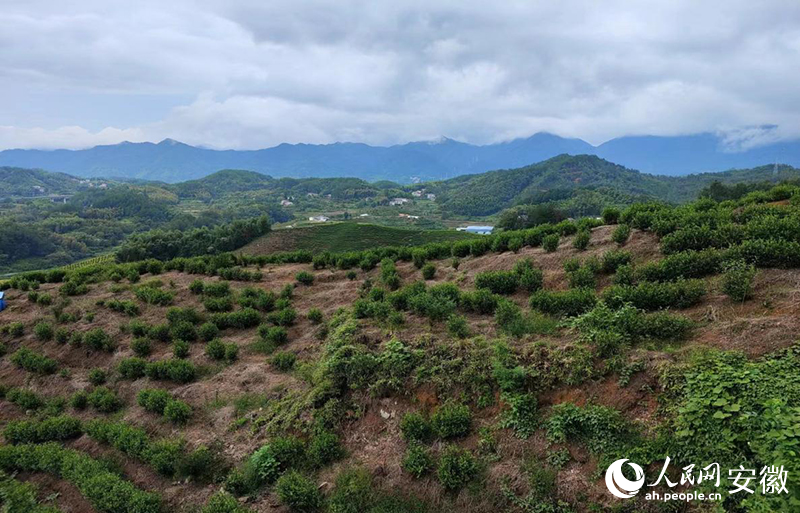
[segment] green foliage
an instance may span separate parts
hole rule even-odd
[[[616,243],[621,246],[625,244],[628,240],[630,236],[631,230],[630,226],[626,224],[621,224],[616,227],[612,233],[612,240]]]
[[[436,271],[436,267],[432,262],[428,262],[421,268],[423,278],[426,280],[431,280],[434,278]]]
[[[137,403],[146,410],[150,412],[162,415],[167,404],[168,403],[173,400],[171,395],[167,390],[161,389],[142,389],[137,395]]]
[[[183,340],[175,340],[173,343],[173,356],[176,358],[185,358],[189,357],[190,347],[189,343]]]
[[[167,402],[164,408],[163,414],[165,418],[175,424],[185,424],[192,415],[192,410],[191,406],[184,402],[179,400],[172,400]]]
[[[372,483],[371,477],[366,470],[359,468],[352,468],[341,471],[336,477],[335,486],[328,502],[328,512],[333,513],[353,513],[372,512],[377,498]]]
[[[318,324],[322,323],[323,319],[323,315],[322,311],[318,308],[310,308],[307,314],[307,319],[314,324]]]
[[[560,238],[559,234],[554,233],[545,236],[542,240],[542,245],[543,249],[547,252],[553,252],[557,250],[559,244]]]
[[[236,498],[224,491],[220,491],[211,496],[203,508],[201,509],[201,513],[249,513],[250,510],[241,505]]]
[[[144,359],[137,357],[122,359],[118,365],[118,371],[123,378],[128,379],[137,379],[145,375],[145,372],[148,364]]]
[[[196,369],[192,363],[186,360],[178,359],[171,359],[167,360],[163,360],[147,363],[145,367],[145,373],[150,379],[159,380],[169,380],[178,383],[187,383],[194,380],[197,373]]]
[[[591,239],[591,232],[587,230],[583,230],[578,232],[575,236],[573,240],[573,247],[578,250],[582,251],[587,248]]]
[[[400,423],[400,427],[403,438],[408,441],[425,442],[429,440],[433,433],[433,428],[429,420],[423,414],[416,412],[411,412],[404,415]]]
[[[290,471],[279,478],[275,486],[275,491],[282,503],[289,507],[290,511],[304,512],[317,510],[322,506],[323,500],[322,496],[318,489],[316,484],[306,477],[296,471]]]
[[[725,294],[735,301],[743,302],[752,296],[753,292],[753,283],[757,272],[754,265],[739,260],[727,263],[723,268],[724,272],[722,280],[722,289]]]
[[[11,444],[19,444],[40,443],[50,441],[64,441],[79,437],[83,432],[82,425],[79,419],[65,416],[58,416],[38,420],[10,421],[4,429],[3,434],[6,441]]]
[[[212,359],[219,361],[224,360],[230,363],[236,359],[238,355],[238,346],[234,343],[225,343],[219,339],[215,339],[207,343],[205,350],[205,355]]]
[[[95,368],[89,371],[88,380],[92,385],[97,386],[101,385],[105,383],[107,379],[107,374],[105,370],[100,368]]]
[[[38,339],[44,341],[48,341],[52,339],[54,335],[54,330],[51,324],[47,322],[41,321],[34,326],[34,333]]]
[[[642,282],[637,285],[614,285],[606,289],[602,296],[604,301],[611,307],[618,307],[625,303],[632,303],[645,310],[654,310],[666,308],[687,308],[696,304],[702,299],[706,292],[704,283],[699,280],[680,280],[675,282],[667,283]]]
[[[519,275],[513,271],[485,271],[478,273],[475,277],[475,286],[479,289],[486,289],[496,294],[513,294],[516,290],[519,284]]]
[[[54,373],[58,366],[58,364],[55,360],[23,347],[11,355],[10,360],[14,365],[27,371],[45,375]]]
[[[143,285],[134,289],[134,293],[139,300],[151,305],[164,306],[168,306],[173,302],[175,293],[163,290],[159,288]]]
[[[273,355],[270,361],[273,366],[278,370],[282,372],[287,372],[293,369],[295,365],[296,359],[296,354],[289,352],[278,352],[274,355]]]
[[[314,275],[311,273],[306,271],[302,271],[297,273],[295,277],[297,281],[303,285],[309,286],[313,284],[314,279]]]
[[[437,475],[438,479],[445,489],[453,491],[460,489],[477,476],[479,468],[478,463],[474,456],[467,449],[462,449],[454,445],[448,445],[443,450],[440,457],[437,469]]]
[[[619,209],[614,207],[607,207],[603,209],[601,214],[602,220],[604,224],[609,225],[617,224],[621,213]]]
[[[546,314],[565,316],[576,316],[592,308],[597,301],[596,295],[591,289],[579,288],[566,291],[557,291],[541,290],[534,293],[530,298],[529,302],[531,308],[538,310]]]
[[[469,432],[472,422],[472,415],[467,405],[452,403],[447,403],[437,408],[431,418],[431,424],[434,431],[440,438],[447,439],[466,436]]]
[[[470,330],[466,318],[460,315],[454,314],[449,317],[446,326],[448,332],[452,337],[462,339],[470,337]]]
[[[83,343],[92,350],[103,350],[111,353],[115,348],[116,344],[112,338],[101,328],[95,328],[86,332],[83,337]]]
[[[503,395],[503,399],[507,406],[507,410],[504,412],[500,427],[512,429],[519,438],[527,438],[532,435],[539,426],[538,411],[538,402],[534,395],[526,393],[508,393]]]
[[[307,458],[310,464],[317,468],[321,468],[340,459],[344,454],[344,449],[341,444],[337,435],[329,431],[322,431],[315,434],[308,445],[307,452]]]
[[[101,413],[112,413],[118,410],[122,406],[122,402],[114,391],[104,386],[100,386],[95,388],[92,392],[87,395],[87,403]]]
[[[585,444],[590,451],[595,454],[617,454],[633,439],[635,432],[633,428],[618,411],[607,407],[597,405],[577,406],[571,403],[561,403],[553,407],[550,415],[545,423],[548,439],[553,443],[577,442]]]
[[[423,445],[417,442],[411,442],[408,446],[405,454],[401,463],[403,469],[414,477],[419,478],[431,471],[434,464],[433,458],[429,449]]]

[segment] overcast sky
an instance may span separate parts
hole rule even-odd
[[[756,144],[764,138],[800,138],[800,2],[795,0],[657,1],[443,1],[151,0],[1,0],[0,11],[0,147],[78,148],[123,141],[158,141],[167,137],[216,148],[263,148],[281,143],[353,141],[383,145],[445,136],[473,143],[490,143],[545,131],[582,138],[594,144],[622,135],[646,134],[667,135],[715,131]],[[767,124],[779,127],[765,133],[751,127]]]

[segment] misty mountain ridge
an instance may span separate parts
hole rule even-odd
[[[443,137],[429,141],[420,141],[383,147],[344,142],[328,144],[284,144],[260,150],[219,150],[192,146],[169,138],[157,143],[124,143],[98,146],[81,150],[7,150],[0,152],[0,166],[38,168],[85,177],[109,177],[177,182],[201,178],[221,169],[246,169],[276,177],[357,177],[368,181],[389,180],[404,183],[445,179],[493,170],[519,168],[563,154],[576,155],[594,155],[646,173],[675,176],[757,166],[776,162],[800,167],[800,140],[776,142],[734,152],[729,143],[722,135],[707,133],[685,136],[629,136],[612,139],[596,147],[583,140],[541,132],[526,138],[479,146]]]

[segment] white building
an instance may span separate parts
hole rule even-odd
[[[412,196],[417,197],[421,197],[423,193],[423,191],[422,190],[412,191]]]
[[[464,231],[470,233],[485,235],[491,234],[493,230],[493,226],[479,226],[469,225],[471,226],[457,228],[457,231]]]
[[[320,216],[312,216],[308,218],[309,221],[316,222],[326,222],[330,219],[328,217],[323,215],[318,215]]]
[[[405,198],[395,198],[391,200],[390,199],[389,204],[391,206],[399,206],[409,202],[409,200]]]
[[[293,202],[285,199],[280,202],[281,207],[282,206],[289,206],[293,205]]]
[[[429,192],[426,196],[428,200],[435,201],[436,199],[436,194],[430,193]]]

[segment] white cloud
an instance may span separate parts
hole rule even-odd
[[[432,138],[442,134],[480,144],[546,130],[596,143],[625,134],[683,134],[704,131],[735,131],[742,127],[778,125],[768,136],[746,136],[746,144],[800,135],[800,4],[789,0],[704,2],[670,0],[633,3],[620,1],[508,2],[488,6],[485,2],[292,1],[220,0],[118,3],[93,0],[57,3],[41,0],[7,0],[0,8],[0,101],[15,105],[15,118],[0,116],[0,147],[82,147],[128,140],[158,140],[165,137],[216,147],[257,148],[285,142],[328,142],[344,140],[383,144]],[[160,98],[195,98],[190,102],[181,101],[159,119],[122,128],[117,117],[132,94]],[[65,115],[43,112],[29,98],[33,91],[51,108],[71,94],[96,94],[119,108],[69,115],[71,126],[59,127]],[[24,100],[37,124],[30,127],[18,113]],[[89,131],[80,127],[99,125],[103,130]]]

